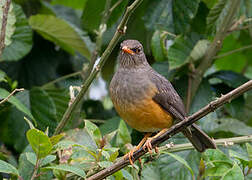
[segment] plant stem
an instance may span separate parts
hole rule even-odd
[[[252,45],[248,45],[246,46],[232,50],[225,53],[220,54],[220,55],[212,57],[215,59],[218,59],[232,54],[237,52],[244,51],[244,50],[252,48]]]
[[[6,28],[8,17],[8,12],[10,7],[11,1],[12,0],[6,0],[6,3],[4,7],[3,8],[2,24],[1,28],[0,41],[0,58],[1,56],[3,51],[5,47],[5,40]]]
[[[192,93],[190,97],[193,99],[197,91],[202,80],[204,74],[209,67],[213,64],[214,58],[214,57],[216,54],[221,48],[222,43],[227,34],[228,31],[230,27],[234,16],[240,6],[239,7],[240,1],[241,0],[232,0],[230,4],[229,8],[227,11],[227,13],[223,20],[218,32],[217,32],[215,37],[213,41],[208,48],[205,55],[203,59],[199,65],[196,69],[195,73],[195,77],[192,81],[192,88],[191,93]]]
[[[151,141],[151,144],[153,148],[157,147],[158,145],[168,139],[172,136],[180,132],[185,128],[191,125],[197,121],[211,112],[215,111],[216,109],[220,107],[224,104],[231,101],[231,100],[248,91],[252,89],[252,80],[251,80],[237,88],[225,95],[223,95],[219,98],[218,99],[211,102],[207,105],[192,115],[187,118],[187,119],[176,124],[169,129],[163,134],[155,138]],[[128,158],[123,158],[115,163],[109,167],[105,169],[104,169],[88,178],[86,179],[89,180],[98,180],[103,179],[116,172],[128,165],[130,164],[130,162]],[[138,151],[134,152],[132,159],[133,163],[136,159],[138,159],[142,156],[148,151],[146,147],[144,150],[142,146]]]
[[[76,72],[62,76],[58,78],[43,85],[42,87],[45,88],[49,87],[51,85],[61,81],[65,79],[79,75],[83,74],[82,73],[81,71],[78,71]]]
[[[250,136],[245,136],[229,138],[223,138],[214,140],[216,145],[219,146],[227,147],[231,146],[235,144],[240,144],[248,142],[252,142],[252,135],[248,135]],[[186,143],[184,144],[180,144],[172,145],[170,146],[169,144],[162,146],[158,148],[160,152],[163,151],[173,152],[177,152],[186,150],[190,150],[194,149],[193,145],[190,143]],[[148,156],[151,154],[147,153],[145,154]],[[158,155],[156,154],[152,154],[152,156],[154,155]]]
[[[33,180],[37,177],[37,173],[39,165],[39,159],[37,156],[36,163],[34,169],[33,176],[32,174],[31,180]]]
[[[63,129],[69,120],[75,109],[78,105],[87,91],[92,82],[105,63],[107,59],[116,45],[120,38],[125,32],[126,28],[126,25],[131,15],[138,6],[139,5],[140,5],[143,0],[135,0],[131,5],[127,7],[126,11],[112,39],[106,49],[103,53],[99,62],[97,65],[89,75],[87,79],[82,86],[82,88],[78,95],[76,97],[72,104],[70,105],[64,114],[62,119],[58,125],[54,133],[54,135],[56,135],[60,133]]]

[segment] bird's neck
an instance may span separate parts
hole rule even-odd
[[[120,68],[131,69],[145,68],[147,67],[149,68],[150,66],[145,57],[136,59],[132,58],[128,57],[130,58],[119,58],[119,66]]]

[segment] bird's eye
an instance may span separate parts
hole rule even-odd
[[[140,51],[140,49],[138,48],[132,48],[131,50],[136,53],[139,53]]]

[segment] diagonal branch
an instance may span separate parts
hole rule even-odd
[[[157,146],[161,143],[168,139],[172,136],[178,133],[186,127],[191,125],[198,120],[205,116],[211,112],[215,111],[216,109],[220,107],[224,104],[231,101],[231,100],[252,89],[252,80],[251,80],[237,88],[225,95],[223,95],[219,98],[211,102],[207,105],[198,111],[187,118],[187,120],[181,122],[173,126],[160,136],[154,139],[153,139],[151,143],[153,148]],[[86,179],[89,180],[98,180],[103,179],[108,176],[111,175],[121,169],[130,164],[128,158],[126,159],[121,159],[111,166],[99,172],[88,178]],[[132,161],[133,160],[134,161],[142,156],[147,152],[147,147],[145,151],[143,148],[140,149],[134,153]]]
[[[215,59],[214,58],[218,51],[221,49],[222,43],[226,36],[230,27],[232,24],[234,16],[240,6],[240,0],[232,0],[230,3],[229,9],[227,11],[226,15],[223,20],[218,32],[217,32],[213,41],[208,48],[204,57],[199,65],[196,69],[195,73],[195,77],[197,77],[192,80],[193,87],[192,85],[191,94],[190,96],[192,100],[193,99],[195,95],[202,80],[203,76],[206,71],[213,63]]]
[[[60,133],[63,129],[69,120],[74,111],[84,96],[92,82],[105,63],[107,59],[116,45],[120,38],[125,32],[127,23],[131,15],[134,11],[141,3],[144,0],[135,0],[131,5],[127,7],[126,11],[120,23],[117,28],[117,30],[114,35],[112,39],[106,49],[103,53],[101,57],[99,62],[90,74],[82,86],[82,88],[71,105],[68,108],[64,114],[62,119],[58,125],[54,133],[54,135],[56,135]]]

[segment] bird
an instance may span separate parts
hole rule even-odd
[[[135,149],[131,150],[127,155],[131,164],[133,164],[132,158],[134,152],[143,146],[145,148],[150,152],[152,148],[151,143],[152,139],[163,133],[174,124],[186,120],[187,116],[184,105],[180,97],[170,82],[151,67],[146,58],[142,44],[136,40],[124,40],[120,45],[120,50],[118,58],[119,60],[118,67],[109,85],[109,93],[115,109],[121,118],[130,126],[138,131],[145,133],[144,137]],[[191,126],[181,131],[189,140],[196,149],[197,151],[202,152],[209,148],[216,149],[216,145],[212,139],[195,124],[192,124]],[[156,136],[150,137],[154,132],[159,132]]]

